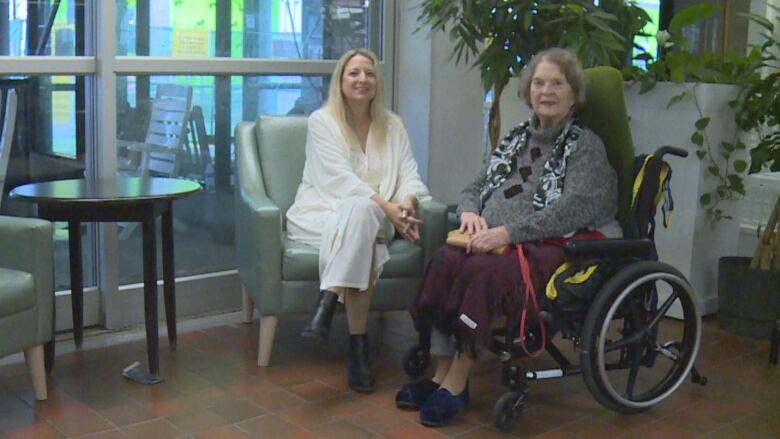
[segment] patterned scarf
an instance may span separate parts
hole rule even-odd
[[[572,114],[555,140],[550,158],[546,162],[532,201],[535,210],[540,210],[557,200],[562,194],[568,158],[576,148],[578,140],[583,130],[575,113]],[[492,154],[485,181],[481,189],[480,197],[483,205],[495,189],[499,187],[507,180],[517,160],[527,149],[531,119],[514,128],[510,132],[501,142]]]

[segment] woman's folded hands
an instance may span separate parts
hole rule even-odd
[[[423,221],[416,217],[416,197],[409,195],[400,203],[395,203],[387,201],[375,194],[372,198],[382,209],[398,233],[405,239],[411,242],[414,242],[420,239],[419,227],[423,224]]]
[[[507,229],[503,226],[489,228],[487,223],[484,218],[477,214],[472,212],[463,212],[460,217],[461,223],[459,231],[470,235],[470,239],[465,251],[469,253],[486,253],[496,248],[511,244],[511,240]]]

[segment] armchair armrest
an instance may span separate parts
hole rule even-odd
[[[447,231],[447,208],[445,204],[432,200],[422,201],[418,204],[417,211],[418,216],[424,223],[421,228],[420,233],[421,235],[420,244],[423,248],[423,252],[425,256],[425,264],[429,261],[435,250],[445,243]]]
[[[38,309],[38,333],[40,341],[47,341],[51,335],[51,320],[54,294],[53,245],[53,233],[52,224],[48,221],[40,219],[5,216],[0,216],[0,267],[14,269],[31,273],[35,282],[36,302]]]
[[[252,190],[242,187],[236,193],[236,258],[240,277],[261,313],[270,312],[281,308],[281,296],[282,230],[282,216],[280,208],[260,190]]]
[[[41,277],[51,277],[53,262],[52,226],[50,222],[42,219],[5,216],[0,216],[0,266],[28,272]],[[47,267],[50,271],[44,271]]]

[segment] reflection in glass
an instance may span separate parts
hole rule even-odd
[[[381,56],[381,38],[382,0],[233,0],[229,2],[208,0],[117,0],[117,54],[132,56],[202,57],[225,56],[240,58],[328,59],[337,59],[344,51],[357,47],[370,47]]]
[[[0,56],[85,56],[84,43],[84,22],[85,0],[0,0]]]
[[[204,189],[197,195],[174,202],[174,230],[176,246],[176,276],[184,276],[235,269],[233,240],[234,220],[233,216],[234,130],[237,123],[243,120],[252,121],[260,114],[285,115],[308,115],[322,104],[328,84],[327,79],[321,76],[243,76],[227,77],[199,76],[123,76],[118,78],[117,103],[118,172],[125,175],[137,175],[145,172],[150,175],[183,178],[198,181]],[[141,228],[121,223],[119,233],[120,284],[142,282],[141,249]],[[149,145],[159,131],[165,131],[174,164],[172,168],[156,169],[144,162],[149,151],[170,152]],[[176,137],[178,116],[177,108],[184,108],[186,123],[183,138]],[[187,96],[191,96],[188,106],[181,107]],[[165,119],[169,124],[158,122]]]
[[[85,167],[83,134],[85,130],[83,106],[79,109],[77,95],[76,84],[84,82],[85,77],[40,75],[42,76],[22,76],[0,77],[0,89],[14,88],[18,96],[16,115],[17,122],[15,128],[4,188],[5,195],[11,189],[25,183],[83,177]],[[68,240],[68,228],[66,223],[56,222],[54,226],[55,291],[70,290]],[[33,204],[9,199],[4,195],[0,214],[27,216],[36,216]],[[95,286],[95,267],[92,253],[84,251],[83,262],[84,287]],[[84,224],[82,228],[82,237],[84,248],[92,248],[92,228]]]

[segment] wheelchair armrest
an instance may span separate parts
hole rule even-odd
[[[616,257],[640,256],[652,251],[653,247],[653,243],[648,239],[640,239],[636,240],[628,239],[614,238],[612,239],[580,240],[574,240],[566,242],[563,247],[565,255],[571,257],[583,257],[589,259],[593,258]]]

